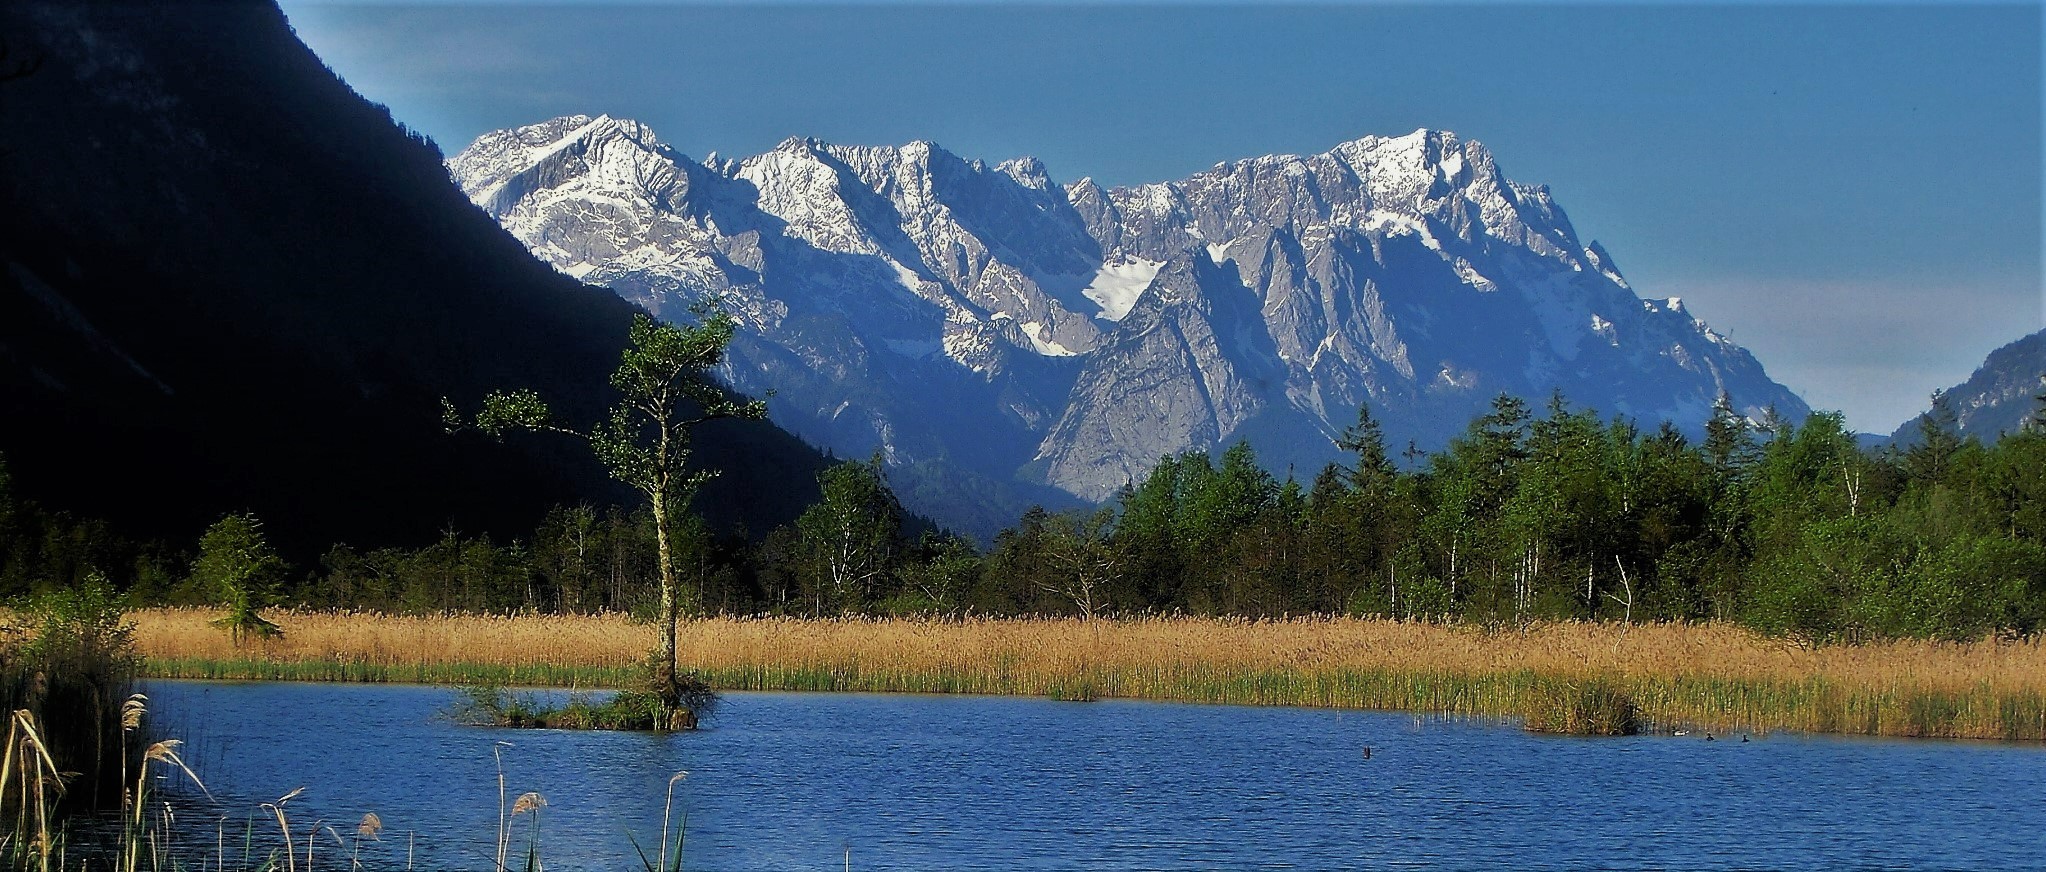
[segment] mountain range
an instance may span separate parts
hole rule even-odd
[[[740,391],[767,393],[775,422],[840,455],[880,454],[910,483],[909,504],[955,526],[984,531],[1009,521],[1026,501],[1105,501],[1167,454],[1250,441],[1268,465],[1309,475],[1336,455],[1333,439],[1369,402],[1395,446],[1438,447],[1503,392],[1541,401],[1559,390],[1575,405],[1699,430],[1721,390],[1756,418],[1768,407],[1794,420],[1809,411],[1747,352],[1693,316],[1677,298],[1642,298],[1601,245],[1581,238],[1546,187],[1509,181],[1484,145],[1441,130],[1359,138],[1314,155],[1272,155],[1222,163],[1180,181],[1108,188],[1085,178],[1061,185],[1031,157],[991,164],[956,156],[927,141],[894,147],[841,146],[798,137],[746,159],[686,157],[632,120],[574,115],[483,135],[446,163],[469,199],[554,268],[667,316],[714,295],[744,324],[726,375]]]

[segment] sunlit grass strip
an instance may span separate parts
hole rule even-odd
[[[173,679],[471,685],[608,689],[630,685],[642,673],[637,667],[515,666],[457,663],[379,663],[356,660],[284,660],[253,658],[216,660],[201,658],[166,659],[145,658],[143,670],[146,677]]]
[[[1519,716],[1529,712],[1542,681],[1603,681],[1633,701],[1646,728],[1763,732],[1781,729],[1879,735],[2046,740],[2046,651],[2037,641],[1913,642],[1806,650],[1725,625],[1549,625],[1521,633],[1346,619],[1310,618],[1271,622],[1201,619],[956,621],[719,619],[687,624],[680,643],[685,661],[720,689],[997,694],[1075,699],[1118,698],[1379,709],[1474,717]],[[200,610],[153,610],[135,614],[147,673],[156,677],[518,685],[594,688],[630,686],[654,630],[619,616],[417,617],[307,613],[277,615],[286,637],[236,650]]]

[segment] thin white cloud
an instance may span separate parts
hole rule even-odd
[[[562,71],[565,61],[557,51],[547,51],[546,32],[537,24],[523,23],[500,16],[481,18],[429,7],[367,11],[345,5],[286,1],[282,5],[295,31],[304,42],[336,69],[373,72],[379,82],[407,87],[427,82],[469,83],[505,76],[544,76]]]

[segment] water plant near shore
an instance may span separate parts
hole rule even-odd
[[[378,866],[364,861],[363,841],[380,841],[386,825],[376,812],[363,812],[351,841],[323,818],[303,826],[291,816],[292,803],[309,790],[298,786],[276,799],[255,804],[243,830],[238,859],[228,851],[226,816],[218,814],[212,849],[193,837],[193,826],[208,817],[173,810],[172,799],[152,789],[151,763],[184,774],[216,815],[223,807],[176,752],[180,742],[171,738],[152,745],[145,754],[118,831],[106,833],[77,856],[65,858],[63,835],[45,832],[41,840],[20,844],[0,839],[0,846],[12,849],[6,868],[47,872],[99,872],[181,872],[191,869],[225,872],[236,858],[236,872],[311,872],[340,863],[357,872]],[[544,872],[541,815],[549,803],[542,791],[528,790],[513,795],[504,757],[511,743],[498,740],[490,748],[496,767],[495,787],[499,807],[491,842],[495,853],[483,857],[493,872]],[[681,872],[687,822],[686,808],[677,823],[676,786],[688,773],[679,771],[669,781],[662,813],[659,860],[650,859],[629,831],[626,838],[648,872]],[[416,833],[408,833],[403,859],[406,872],[417,869]],[[0,761],[0,788],[15,781],[12,754]],[[17,723],[9,744],[39,742],[33,731]],[[316,850],[323,836],[344,852],[338,861]],[[275,821],[274,831],[258,825],[258,818]],[[21,783],[40,784],[33,775]]]
[[[718,693],[693,670],[672,670],[657,656],[643,665],[637,683],[603,696],[587,692],[571,692],[565,704],[555,705],[542,701],[537,694],[507,690],[500,681],[488,680],[461,686],[462,698],[449,713],[460,723],[517,728],[648,731],[694,730],[715,708],[719,700]]]
[[[135,766],[144,772],[176,746],[140,748],[144,698],[130,692],[136,661],[130,645],[132,626],[125,621],[118,598],[100,576],[94,575],[79,588],[51,592],[30,600],[0,623],[0,712],[5,712],[5,752],[0,754],[0,865],[15,869],[62,869],[65,864],[68,819],[78,812],[107,811],[137,801],[126,774]]]
[[[1574,735],[1607,736],[1635,735],[1641,728],[1641,716],[1637,705],[1621,688],[1606,680],[1575,681],[1567,680],[1543,680],[1533,684],[1523,709],[1523,725],[1528,731]]]
[[[117,808],[126,782],[124,771],[135,762],[122,756],[125,736],[123,706],[130,697],[137,661],[131,644],[133,627],[127,619],[116,591],[98,578],[77,588],[50,592],[23,603],[23,607],[0,620],[0,712],[30,712],[50,755],[62,771],[72,773],[62,793],[61,811]]]

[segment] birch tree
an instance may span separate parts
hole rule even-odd
[[[816,612],[858,610],[893,569],[901,548],[902,507],[885,480],[879,456],[865,462],[849,461],[828,468],[817,476],[822,499],[799,516],[796,526],[808,568]]]

